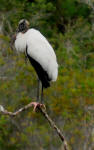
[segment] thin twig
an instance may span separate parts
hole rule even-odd
[[[21,112],[26,110],[31,107],[32,107],[32,103],[29,103],[29,104],[21,108],[15,112],[10,112],[5,109],[4,108],[1,104],[0,106],[0,110],[2,114],[11,116],[15,116],[19,114]]]
[[[69,150],[68,145],[66,141],[64,136],[63,135],[63,134],[60,129],[56,126],[55,122],[51,119],[49,115],[47,114],[46,109],[45,107],[40,107],[40,105],[37,107],[38,109],[41,113],[46,119],[49,123],[52,128],[55,129],[56,132],[60,138],[64,145],[64,150]],[[15,116],[22,112],[23,111],[24,111],[33,106],[34,105],[33,101],[32,103],[30,103],[27,105],[21,108],[15,112],[10,112],[5,109],[4,108],[1,104],[0,106],[0,112],[4,115]]]

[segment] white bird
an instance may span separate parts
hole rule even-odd
[[[52,47],[48,41],[38,30],[34,29],[33,28],[29,29],[29,22],[27,20],[23,19],[19,22],[18,26],[18,30],[17,28],[16,36],[13,39],[14,43],[15,41],[15,46],[16,50],[20,52],[24,52],[26,56],[27,57],[34,68],[37,74],[38,78],[37,96],[37,101],[39,101],[39,96],[40,80],[42,84],[41,98],[41,102],[42,104],[43,96],[43,88],[48,88],[50,86],[50,82],[53,81],[53,82],[57,80],[58,72],[58,65],[55,53]],[[40,104],[36,102],[35,102],[31,104],[35,105],[34,106],[34,110]]]

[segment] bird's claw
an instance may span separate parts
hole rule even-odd
[[[34,106],[34,107],[33,111],[36,112],[37,108],[42,108],[46,109],[45,105],[37,102],[31,102],[30,105],[33,106]]]

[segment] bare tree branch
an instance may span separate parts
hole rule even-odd
[[[46,119],[49,123],[52,128],[55,129],[56,132],[63,143],[64,145],[64,150],[69,150],[67,142],[65,139],[65,136],[64,138],[63,134],[60,129],[56,126],[55,122],[51,119],[49,115],[47,114],[46,109],[45,107],[41,107],[40,105],[38,106],[37,107],[37,108]],[[0,112],[4,115],[15,116],[22,112],[23,111],[24,111],[33,106],[34,104],[34,102],[31,102],[33,103],[28,103],[30,104],[26,105],[15,112],[10,112],[5,109],[4,108],[1,104],[0,106]]]

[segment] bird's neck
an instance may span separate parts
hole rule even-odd
[[[30,28],[27,28],[22,31],[17,30],[16,33],[18,34],[19,33],[23,33],[23,34],[27,32],[29,29]]]

